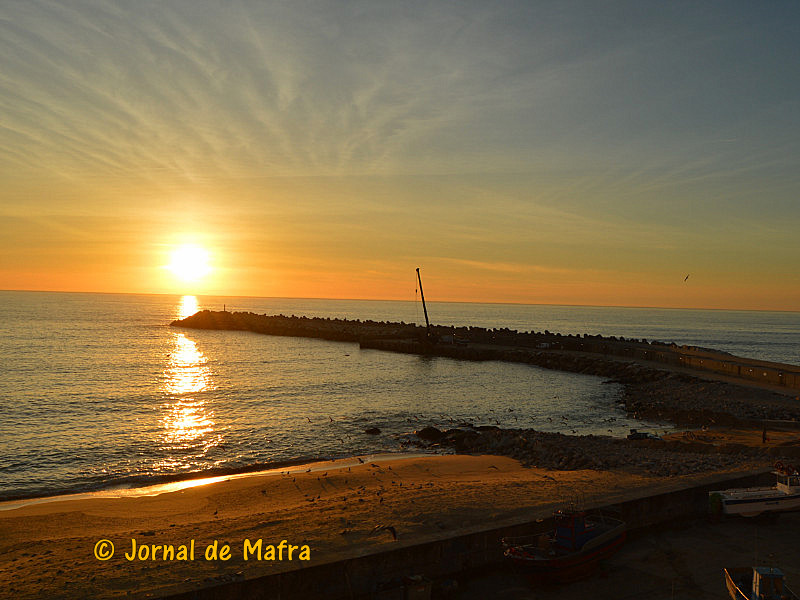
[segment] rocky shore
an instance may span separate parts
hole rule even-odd
[[[427,448],[449,448],[464,454],[489,454],[512,457],[527,466],[560,471],[567,471],[588,469],[598,471],[620,471],[632,474],[665,477],[738,469],[756,469],[781,461],[785,464],[800,461],[800,432],[770,444],[738,443],[724,435],[707,435],[702,431],[689,431],[659,439],[630,440],[599,436],[572,436],[529,429],[502,429],[492,426],[464,426],[444,431],[429,426],[416,432],[416,445]]]
[[[620,381],[624,386],[622,399],[628,412],[641,418],[670,421],[681,426],[712,426],[719,425],[760,427],[763,421],[791,421],[800,422],[800,400],[768,390],[746,387],[727,382],[708,380],[683,374],[662,371],[659,376],[649,379]]]

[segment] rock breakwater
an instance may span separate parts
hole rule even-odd
[[[218,330],[241,330],[274,335],[315,338],[358,343],[364,348],[416,354],[429,354],[463,360],[492,360],[524,363],[546,368],[603,377],[624,386],[623,401],[628,412],[643,418],[666,420],[682,425],[744,425],[755,427],[764,419],[773,420],[800,421],[800,399],[788,394],[753,387],[750,380],[740,379],[749,386],[701,378],[703,369],[692,371],[686,365],[690,358],[705,357],[705,361],[726,361],[726,365],[742,364],[743,359],[705,349],[693,349],[660,342],[596,336],[565,335],[548,332],[518,332],[513,330],[470,327],[433,327],[433,335],[440,343],[430,343],[426,329],[411,323],[382,322],[279,315],[271,316],[249,313],[205,310],[185,319],[171,322],[171,326]],[[787,382],[794,366],[769,364]],[[765,363],[751,361],[754,367],[766,369]]]

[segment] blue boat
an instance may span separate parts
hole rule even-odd
[[[783,571],[777,567],[759,566],[755,567],[742,567],[724,570],[726,586],[732,600],[798,600],[798,596],[791,591],[785,584]]]

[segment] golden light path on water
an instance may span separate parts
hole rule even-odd
[[[168,399],[163,406],[162,427],[162,449],[172,450],[171,456],[160,461],[156,469],[190,468],[192,456],[202,455],[209,449],[221,441],[221,435],[214,435],[215,425],[213,414],[207,407],[202,397],[202,393],[214,388],[212,375],[205,356],[198,348],[196,343],[188,338],[182,333],[176,332],[171,334],[173,345],[164,372],[163,392]],[[196,296],[183,296],[178,307],[180,319],[193,314],[199,309]]]

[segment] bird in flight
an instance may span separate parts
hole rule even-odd
[[[688,279],[690,275],[691,274],[687,274],[684,280],[685,283]]]

